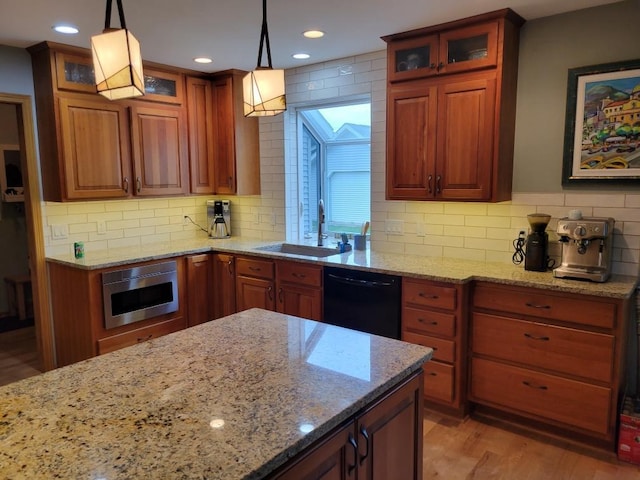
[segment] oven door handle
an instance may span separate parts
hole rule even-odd
[[[364,280],[356,279],[349,277],[344,277],[335,275],[329,273],[328,276],[335,281],[351,285],[355,285],[364,287],[377,288],[391,287],[393,284],[389,282],[370,281]]]

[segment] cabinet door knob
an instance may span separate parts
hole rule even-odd
[[[278,291],[278,295],[279,301],[282,305],[283,302],[283,290],[281,286]]]
[[[233,269],[232,267],[233,263],[232,259],[229,259],[227,263],[228,269],[228,271],[229,275],[233,275]]]
[[[437,175],[436,180],[436,194],[440,194],[441,192],[441,175]]]
[[[273,301],[273,287],[271,286],[269,286],[267,290],[269,300]]]
[[[438,66],[434,63],[430,63],[429,68],[432,69],[436,69],[437,67]]]
[[[437,64],[437,71],[438,71],[442,70],[445,66],[446,65],[442,62],[439,62],[438,66]]]
[[[428,180],[427,184],[428,188],[428,193],[431,194],[432,192],[432,180],[433,176],[432,175],[428,175],[427,181]]]
[[[140,177],[136,177],[136,181],[137,191],[139,194],[141,191],[141,181]]]
[[[129,190],[129,182],[128,177],[124,177],[123,182],[123,188],[126,194]]]

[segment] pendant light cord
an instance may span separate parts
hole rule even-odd
[[[257,64],[257,68],[261,68],[261,65],[263,53],[263,47],[266,42],[267,57],[268,63],[268,68],[273,68],[272,63],[268,31],[267,22],[267,0],[263,0],[263,16],[261,34],[258,56]],[[119,3],[122,0],[118,0]]]
[[[106,3],[105,26],[105,30],[110,29],[112,6],[112,0],[107,0]],[[122,4],[122,0],[117,0],[117,5],[121,27],[121,29],[126,29],[126,25],[124,13]]]

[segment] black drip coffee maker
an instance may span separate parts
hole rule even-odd
[[[534,271],[546,271],[548,267],[548,235],[546,232],[546,228],[550,220],[551,216],[547,214],[535,213],[527,216],[530,226],[530,231],[526,239],[525,262],[525,270]]]

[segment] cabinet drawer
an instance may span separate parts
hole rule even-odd
[[[519,314],[542,317],[557,320],[606,328],[611,328],[615,327],[616,305],[605,301],[600,301],[568,295],[561,296],[553,295],[548,292],[534,289],[525,290],[478,284],[475,288],[473,300],[473,307],[504,311]]]
[[[276,267],[278,281],[285,282],[301,285],[305,285],[319,287],[322,285],[322,267],[311,265],[292,262],[277,262]]]
[[[176,318],[138,329],[112,336],[103,338],[98,340],[98,354],[105,354],[125,347],[134,345],[149,340],[182,330],[186,327],[186,323],[183,317]]]
[[[531,414],[604,435],[609,434],[609,423],[608,416],[610,411],[611,389],[503,364],[483,359],[473,358],[471,366],[471,399],[480,403],[503,406],[519,413]]]
[[[433,334],[452,337],[455,335],[455,314],[437,312],[424,309],[420,309],[405,307],[402,311],[402,321],[403,329],[410,330],[419,333]]]
[[[423,366],[424,374],[424,394],[428,397],[447,402],[451,402],[454,395],[453,387],[454,373],[454,367],[450,365],[440,363],[436,361],[429,361]]]
[[[236,271],[237,275],[268,279],[270,280],[274,278],[274,265],[272,261],[249,258],[244,258],[240,257],[236,259]]]
[[[611,335],[590,332],[479,313],[473,313],[472,346],[473,352],[515,362],[606,382],[611,381],[613,363],[614,339]]]
[[[447,287],[433,284],[426,282],[422,282],[405,279],[403,283],[403,304],[410,304],[452,310],[456,309],[456,289],[453,287]]]
[[[433,359],[439,361],[453,363],[455,360],[455,342],[443,339],[425,335],[422,335],[410,332],[403,332],[402,337],[404,341],[432,348],[433,350]]]

